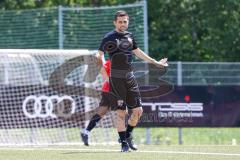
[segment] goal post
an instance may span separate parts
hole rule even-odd
[[[102,79],[99,73],[99,69],[95,63],[95,51],[83,50],[45,50],[5,49],[0,49],[0,111],[1,115],[0,122],[0,145],[46,144],[54,144],[65,143],[63,144],[81,143],[80,136],[80,129],[84,127],[87,120],[94,114],[99,102],[101,89]],[[107,128],[114,127],[114,114],[109,113],[101,120],[93,134],[94,136],[89,140],[93,143],[109,143],[113,140]],[[72,115],[77,115],[75,119],[71,119]]]

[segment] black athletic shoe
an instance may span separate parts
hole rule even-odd
[[[126,141],[131,149],[133,150],[137,150],[138,149],[136,145],[134,144],[132,136],[128,137],[130,138],[126,138]]]
[[[88,141],[88,135],[83,133],[81,133],[81,138],[85,146],[89,146]]]
[[[121,144],[121,152],[129,152],[129,147],[127,143],[128,142],[123,141]]]

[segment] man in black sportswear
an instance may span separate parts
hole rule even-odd
[[[117,111],[117,128],[121,143],[122,147],[121,151],[125,152],[129,151],[129,147],[133,150],[137,150],[136,146],[133,144],[132,137],[132,132],[134,128],[137,124],[139,120],[142,113],[141,99],[138,85],[133,74],[133,68],[132,63],[134,55],[138,57],[143,60],[156,65],[160,67],[168,66],[167,62],[167,58],[162,59],[158,62],[147,55],[140,49],[139,49],[135,40],[132,34],[127,31],[129,22],[129,17],[127,12],[123,11],[117,11],[114,17],[114,21],[115,29],[106,34],[102,40],[96,56],[100,64],[105,54],[109,54],[111,61],[111,71],[109,79],[110,85],[110,90],[117,98],[117,102],[118,106]],[[125,121],[126,109],[133,111],[128,121],[127,128],[125,125]]]

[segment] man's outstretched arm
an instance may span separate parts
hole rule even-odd
[[[141,50],[142,49],[136,48],[138,49],[133,50],[133,53],[139,58],[145,61],[153,64],[157,66],[161,66],[165,67],[168,66],[167,59],[168,58],[164,58],[159,61],[157,61],[154,59],[150,57]]]

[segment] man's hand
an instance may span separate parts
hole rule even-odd
[[[164,58],[159,61],[154,61],[154,63],[152,63],[158,67],[163,68],[168,66],[167,60],[169,59],[166,58]]]
[[[102,60],[101,55],[97,53],[95,56],[95,60],[96,64],[100,67],[102,67],[103,63]]]

